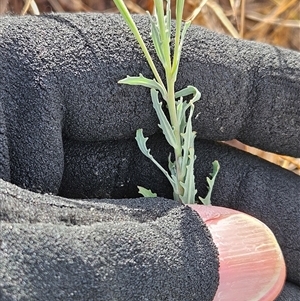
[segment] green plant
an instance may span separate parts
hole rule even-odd
[[[172,186],[174,199],[185,204],[194,204],[197,191],[195,187],[194,166],[195,157],[194,142],[196,134],[192,129],[192,118],[194,110],[194,103],[200,99],[200,93],[197,88],[193,86],[189,86],[179,91],[175,92],[175,84],[177,77],[181,53],[186,32],[196,14],[182,25],[182,17],[184,4],[184,0],[176,0],[176,14],[174,50],[172,58],[170,46],[171,38],[171,15],[170,0],[166,0],[166,13],[165,13],[163,0],[154,0],[155,14],[154,18],[148,13],[151,25],[151,37],[158,57],[165,71],[166,85],[163,82],[157,70],[146,46],[140,34],[136,25],[123,1],[124,0],[113,0],[127,24],[133,33],[141,48],[154,75],[155,79],[150,79],[146,78],[141,74],[137,77],[126,76],[127,78],[120,80],[118,83],[132,85],[140,85],[150,88],[152,102],[159,120],[159,126],[162,130],[167,141],[174,150],[174,157],[169,154],[168,161],[169,172],[166,170],[154,159],[146,145],[147,138],[144,137],[142,128],[136,131],[136,139],[141,152],[151,160],[164,174],[168,179]],[[219,169],[218,161],[214,161],[211,179],[207,177],[208,185],[208,193],[206,197],[199,199],[205,204],[210,204],[210,198],[215,179]],[[139,187],[139,192],[143,195],[148,197],[157,195],[142,187]],[[159,92],[161,97],[166,103],[169,114],[169,120],[165,114],[162,107],[163,103],[159,100]],[[183,100],[188,96],[192,97],[189,101]]]

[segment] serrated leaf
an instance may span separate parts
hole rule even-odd
[[[197,191],[195,188],[194,166],[194,148],[190,148],[189,151],[189,163],[186,167],[186,173],[185,180],[184,182],[180,182],[180,184],[184,189],[184,193],[181,199],[184,204],[194,204],[195,202],[195,198]]]
[[[136,132],[136,136],[135,138],[138,144],[139,148],[143,154],[151,160],[163,173],[167,178],[171,184],[173,186],[174,186],[174,182],[173,180],[168,173],[154,158],[150,153],[150,149],[147,149],[146,143],[148,139],[149,138],[145,138],[143,134],[143,130],[142,129],[138,129]]]
[[[175,201],[177,201],[181,202],[181,199],[179,197],[179,186],[180,184],[176,175],[171,175],[173,182],[173,186],[172,184],[173,190],[173,196]]]
[[[157,197],[157,194],[152,192],[150,189],[147,189],[143,187],[139,186],[136,187],[139,189],[138,193],[139,193],[145,197]]]
[[[176,148],[176,141],[175,137],[174,132],[162,108],[162,104],[159,100],[158,97],[158,93],[155,89],[151,89],[151,99],[152,97],[153,106],[155,110],[159,120],[159,126],[162,130],[168,143],[174,148]]]
[[[172,175],[176,175],[176,167],[175,162],[172,162],[171,159],[171,152],[168,157],[168,167],[171,174]]]
[[[186,118],[186,113],[187,109],[191,106],[191,103],[187,103],[187,102],[182,100],[182,98],[181,96],[179,102],[178,100],[176,106],[177,116],[179,124],[180,129],[180,133],[184,133],[186,128],[187,123]]]
[[[215,160],[213,163],[213,172],[209,175],[213,178],[210,179],[209,177],[206,178],[208,185],[208,192],[205,198],[203,198],[199,197],[199,198],[204,205],[210,205],[211,203],[211,197],[212,191],[215,181],[217,175],[219,171],[220,167],[219,162]]]
[[[186,102],[183,102],[183,98],[181,96],[180,98],[177,102],[176,100],[176,107],[177,119],[180,125],[180,132],[182,132],[181,128],[185,128],[186,122],[185,114],[186,108]]]
[[[190,149],[194,149],[194,140],[196,136],[196,132],[194,131],[192,131],[192,118],[194,107],[194,106],[192,103],[190,106],[190,110],[188,119],[187,124],[185,130],[185,132],[181,134],[181,135],[183,139],[182,150],[183,148],[183,156],[181,168],[185,175],[186,171],[186,167],[188,163],[188,159],[190,158]],[[194,156],[193,159],[194,160],[195,160]]]
[[[136,132],[136,136],[135,138],[138,144],[139,148],[143,154],[147,157],[151,159],[153,157],[150,153],[150,149],[147,149],[146,143],[148,139],[149,138],[145,138],[143,134],[143,130],[142,129],[138,129]]]

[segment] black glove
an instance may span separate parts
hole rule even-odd
[[[0,199],[4,200],[1,212],[3,234],[1,250],[5,264],[0,266],[0,292],[5,300],[23,296],[25,300],[68,300],[81,300],[83,295],[89,300],[200,300],[211,300],[218,285],[217,256],[209,234],[202,223],[191,210],[170,201],[158,199],[132,199],[138,197],[136,185],[144,186],[166,198],[172,198],[172,192],[167,181],[151,162],[140,153],[134,139],[136,129],[143,128],[145,135],[150,135],[149,146],[155,158],[166,166],[169,149],[157,127],[158,121],[151,103],[148,88],[118,85],[117,81],[128,75],[152,76],[147,64],[137,44],[119,15],[92,14],[55,14],[41,17],[2,17],[0,25],[0,177],[8,182],[1,181]],[[211,172],[211,162],[217,158],[221,166],[212,197],[212,203],[240,210],[259,218],[272,229],[281,247],[287,264],[287,284],[278,300],[300,300],[300,178],[288,171],[250,155],[215,142],[234,138],[269,151],[300,157],[299,143],[300,139],[300,53],[266,45],[234,39],[216,34],[199,27],[192,27],[187,34],[178,76],[177,89],[193,84],[202,92],[202,98],[196,104],[193,126],[197,133],[195,174],[199,195],[204,196],[206,191],[205,177]],[[149,46],[149,26],[147,17],[136,16],[135,19]],[[27,191],[48,192],[71,198],[99,198],[103,200],[75,201]],[[22,190],[9,182],[28,190]]]

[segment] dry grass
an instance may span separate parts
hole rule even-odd
[[[184,15],[185,20],[197,10],[203,8],[193,23],[201,25],[218,32],[225,33],[237,38],[259,41],[295,50],[300,51],[300,0],[197,0],[186,0]],[[106,12],[117,12],[112,0],[4,0],[0,0],[0,13],[12,12],[16,14],[23,14],[27,13],[36,14],[53,11],[56,12],[93,12],[97,11]],[[245,151],[252,153],[292,171],[300,175],[300,157],[299,159],[273,154],[247,146],[235,140],[227,142],[228,143]],[[150,13],[153,9],[153,0],[124,0],[132,13],[144,14],[147,9]],[[172,0],[173,4],[172,8],[174,12],[175,5],[175,1]]]

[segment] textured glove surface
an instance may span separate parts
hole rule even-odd
[[[10,156],[11,181],[20,186],[32,189],[57,193],[63,172],[63,139],[82,141],[101,141],[116,139],[132,138],[138,128],[143,128],[145,135],[154,134],[158,129],[156,116],[150,100],[149,89],[136,86],[118,85],[117,81],[129,75],[137,76],[140,72],[147,77],[153,78],[142,53],[126,25],[118,14],[54,14],[44,16],[2,17],[0,27],[1,40],[0,47],[0,101],[3,105]],[[192,84],[202,92],[202,99],[196,103],[193,125],[198,138],[220,141],[237,138],[246,143],[263,149],[299,157],[300,125],[299,103],[300,85],[300,53],[262,44],[233,39],[195,26],[188,31],[183,51],[177,84],[179,90]],[[134,16],[150,50],[149,23],[145,16]],[[8,179],[7,168],[2,168],[3,177]]]
[[[206,230],[191,212],[167,200],[161,205],[161,200],[135,200],[137,193],[136,185],[142,185],[167,198],[172,198],[172,192],[164,176],[139,151],[133,138],[137,128],[143,128],[146,135],[151,135],[149,145],[155,157],[165,166],[169,149],[158,132],[157,121],[147,88],[118,85],[117,81],[128,75],[152,76],[140,49],[119,15],[94,14],[54,14],[40,17],[1,17],[0,28],[0,178],[6,180],[0,186],[2,241],[1,250],[5,264],[0,266],[1,279],[5,279],[0,286],[0,300],[11,300],[15,288],[20,296],[30,296],[29,300],[39,300],[41,292],[49,292],[50,299],[75,300],[70,293],[75,291],[79,299],[91,291],[91,300],[112,292],[107,285],[112,285],[116,293],[110,300],[124,300],[124,295],[133,300],[142,293],[151,300],[188,300],[180,297],[188,292],[191,300],[195,298],[193,286],[206,293],[200,300],[210,300],[217,285],[217,257]],[[186,37],[178,79],[178,90],[192,84],[202,92],[202,99],[197,102],[193,124],[198,137],[216,141],[237,138],[246,143],[266,150],[300,157],[300,79],[300,53],[262,44],[238,40],[214,33],[199,27],[191,27]],[[217,158],[222,166],[213,195],[213,204],[231,207],[253,215],[267,224],[275,234],[284,254],[288,270],[288,282],[279,300],[300,300],[300,270],[300,186],[299,177],[268,163],[225,146],[206,141],[196,140],[196,182],[199,195],[204,196],[206,189],[205,178],[211,171],[211,162]],[[71,198],[101,198],[106,200],[79,201],[60,199],[52,196],[35,194],[15,187],[8,182],[36,192],[48,192]],[[148,20],[140,16],[134,17],[148,45],[150,45]],[[144,259],[152,274],[147,274],[142,264],[135,272],[131,257],[138,261]],[[104,267],[113,267],[119,259],[122,264],[109,274]],[[195,247],[195,254],[181,255],[188,247]],[[128,265],[136,279],[128,279]],[[163,271],[169,268],[173,276],[169,279]],[[150,286],[150,277],[157,277],[155,286]],[[62,284],[70,296],[62,295]],[[114,247],[124,255],[124,260],[115,252]],[[182,277],[187,275],[193,278],[192,283]],[[191,267],[198,258],[200,266]],[[169,291],[163,291],[162,282]],[[190,237],[196,234],[196,242]],[[182,228],[179,221],[186,223]]]
[[[0,180],[0,188],[2,200],[1,215],[1,232],[0,301],[17,300],[81,300],[200,300],[211,300],[218,286],[218,255],[208,230],[197,214],[189,208],[178,204],[174,201],[160,198],[150,199],[145,198],[112,200],[108,199],[96,200],[69,200],[53,196],[36,194]]]

